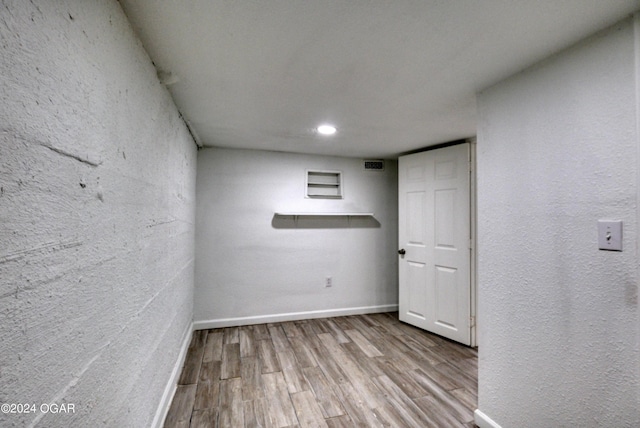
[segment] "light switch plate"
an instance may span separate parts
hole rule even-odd
[[[598,220],[598,241],[599,249],[603,250],[618,251],[622,251],[622,221]]]

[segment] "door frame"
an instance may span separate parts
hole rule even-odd
[[[471,347],[477,347],[477,333],[478,329],[477,324],[477,259],[477,171],[476,157],[477,138],[475,137],[465,140],[469,143],[470,151],[470,219],[470,258],[470,267],[471,319]]]

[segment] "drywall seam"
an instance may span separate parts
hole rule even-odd
[[[188,325],[183,334],[183,340],[179,354],[162,396],[151,426],[155,428],[159,428],[163,426],[174,395],[177,388],[177,383],[183,367],[194,329],[194,324],[192,323]]]
[[[389,304],[387,305],[382,305],[336,309],[299,312],[255,316],[198,321],[194,323],[194,330],[200,330],[226,327],[230,327],[278,322],[293,321],[297,320],[323,318],[352,315],[358,315],[374,313],[391,312],[398,310],[398,304]]]
[[[494,421],[488,416],[478,409],[476,409],[474,413],[474,421],[476,425],[480,428],[501,428],[501,426]]]

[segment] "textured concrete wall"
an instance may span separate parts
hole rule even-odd
[[[167,91],[159,83],[152,63],[132,31],[117,1],[15,1],[2,1],[0,11],[0,243],[0,403],[74,403],[74,414],[0,414],[0,427],[35,425],[51,427],[88,426],[144,427],[150,426],[192,318],[195,191],[195,147]]]
[[[384,172],[364,171],[361,159],[301,155],[249,150],[207,149],[198,153],[197,200],[196,281],[194,317],[197,322],[234,318],[263,317],[260,321],[271,320],[273,316],[303,312],[305,317],[314,311],[330,316],[332,311],[358,307],[397,306],[397,167],[395,161],[387,161]],[[343,172],[344,199],[305,199],[306,169],[338,170]],[[274,218],[274,212],[374,212],[374,218],[331,218],[298,219],[297,226],[292,217]],[[333,287],[325,288],[325,276],[333,277]]]
[[[479,96],[478,169],[479,331],[479,409],[502,427],[640,427],[639,391],[637,234],[638,152],[634,27],[627,21],[485,91]],[[621,219],[624,223],[624,252],[598,251],[596,224],[599,219]]]

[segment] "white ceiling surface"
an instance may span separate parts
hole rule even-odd
[[[165,0],[119,0],[157,68],[170,74],[175,83],[167,84],[175,102],[203,145],[360,157],[382,158],[436,144],[476,135],[475,93],[610,25],[640,8],[639,0],[393,0],[296,0],[211,0],[189,1]],[[314,127],[323,122],[333,122],[339,130],[333,137],[318,136]]]

